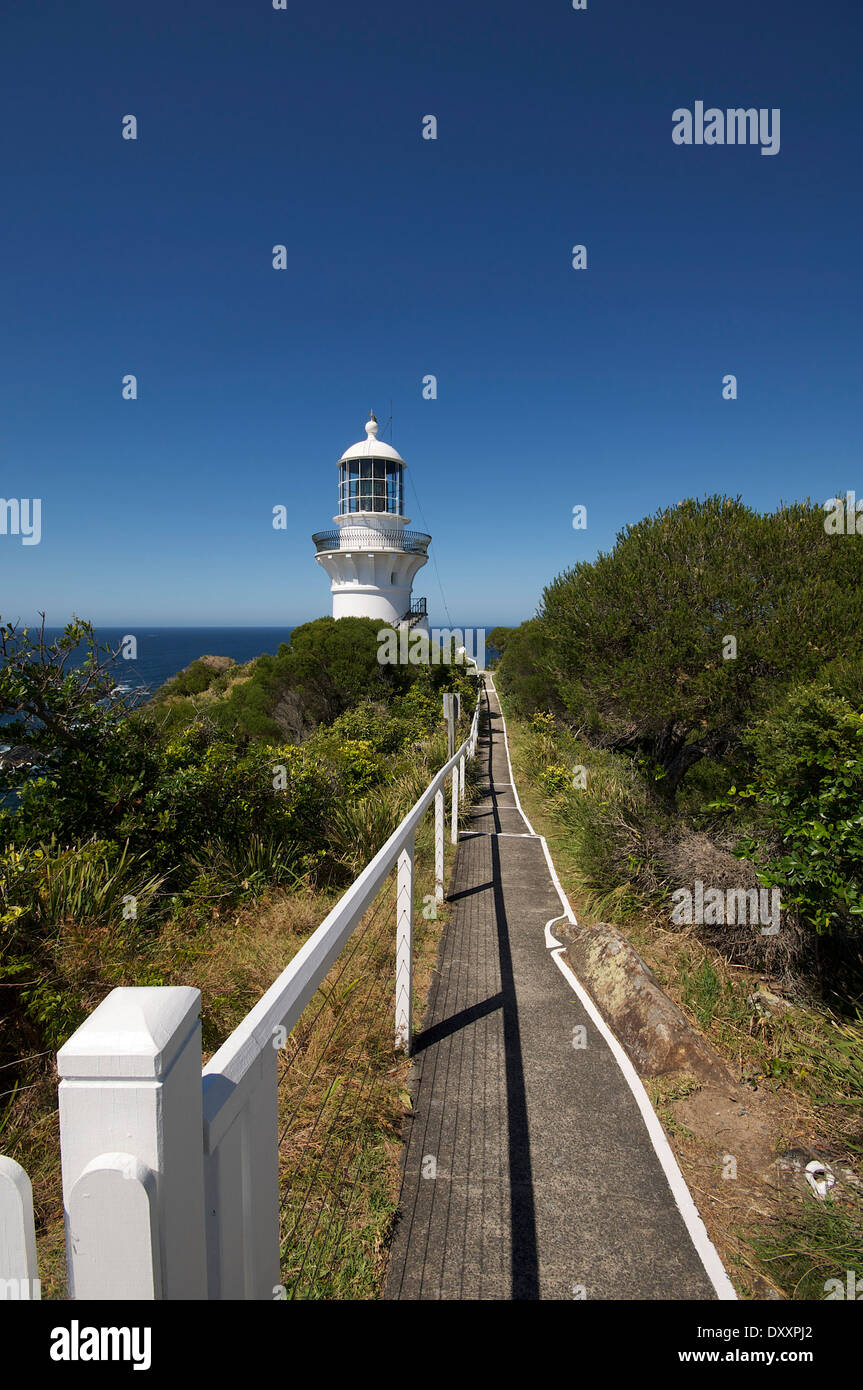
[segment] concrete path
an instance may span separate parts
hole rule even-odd
[[[545,924],[563,914],[540,838],[532,834],[516,803],[497,695],[487,687],[477,757],[485,790],[460,840],[449,897],[454,909],[443,936],[424,1028],[417,1038],[401,1200],[386,1292],[387,1299],[707,1299],[734,1296],[655,1118],[648,1114],[656,1135],[652,1140],[637,1098],[641,1083],[627,1081],[618,1045],[556,964],[546,939]]]

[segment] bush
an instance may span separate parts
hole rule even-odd
[[[52,838],[58,844],[74,844],[88,838],[129,844],[132,854],[146,855],[155,872],[170,875],[173,886],[184,883],[188,859],[214,838],[239,849],[252,835],[277,836],[304,849],[317,849],[328,806],[336,783],[314,759],[292,745],[275,746],[228,741],[202,722],[188,727],[163,746],[149,742],[133,719],[112,728],[95,754],[69,758],[46,776],[33,780],[22,789],[18,811],[0,816],[0,829],[13,844]]]
[[[269,887],[295,886],[319,864],[323,851],[307,850],[304,854],[299,846],[270,831],[262,833],[253,833],[238,843],[230,842],[218,837],[209,841],[189,861],[195,873],[182,895],[183,911],[189,901],[197,903],[225,900],[235,903],[255,896]]]
[[[374,856],[397,827],[403,815],[400,799],[390,792],[345,802],[334,807],[329,821],[327,839],[335,860],[353,876],[359,873]]]
[[[658,901],[664,890],[656,854],[669,818],[650,795],[648,786],[632,759],[591,748],[564,728],[557,730],[553,716],[536,711],[524,732],[523,761],[534,773],[559,824],[565,829],[582,887],[597,910],[627,914],[637,906],[638,897]]]
[[[200,660],[196,660],[171,680],[159,693],[161,698],[180,696],[191,696],[209,689],[222,673]]]
[[[739,840],[739,852],[756,860],[762,883],[781,887],[785,906],[791,907],[818,933],[849,931],[859,936],[863,914],[863,713],[834,690],[829,671],[816,681],[795,688],[771,714],[755,724],[743,740],[753,759],[747,786],[731,789],[730,801],[736,801],[755,821],[754,829]]]
[[[515,629],[505,626],[496,626],[486,634],[486,647],[492,654],[492,664],[503,656],[511,634]]]
[[[567,768],[559,765],[550,764],[540,771],[539,776],[540,784],[547,793],[551,795],[561,792],[567,792],[572,785],[572,776]]]
[[[27,924],[48,928],[67,920],[104,924],[143,918],[159,892],[164,879],[147,871],[145,856],[130,855],[127,844],[119,847],[115,842],[94,840],[62,849],[53,840],[47,843],[8,848],[0,858],[0,925],[6,932],[7,943]],[[134,898],[134,913],[129,907]]]
[[[547,634],[543,623],[537,619],[532,619],[509,631],[498,669],[498,681],[501,692],[506,696],[514,713],[524,718],[530,718],[536,711],[563,710],[548,664]]]
[[[384,764],[382,759],[376,754],[370,741],[361,739],[343,741],[338,747],[338,765],[345,794],[351,798],[364,794],[379,784],[384,779]]]

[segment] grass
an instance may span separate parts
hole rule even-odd
[[[281,1065],[279,1088],[282,1139],[280,1145],[280,1194],[283,1279],[288,1298],[371,1298],[379,1292],[383,1253],[396,1200],[398,1133],[407,1062],[394,1055],[393,1038],[395,896],[391,879],[289,1041]]]
[[[760,1262],[790,1299],[823,1300],[837,1289],[827,1281],[838,1280],[842,1291],[837,1296],[845,1296],[847,1272],[853,1270],[855,1280],[863,1275],[863,1206],[858,1199],[848,1209],[830,1200],[814,1202],[804,1198],[787,1205],[778,1219],[770,1223],[766,1228],[749,1232],[749,1241]]]
[[[680,1074],[650,1078],[645,1081],[645,1087],[653,1107],[669,1134],[691,1137],[690,1133],[677,1119],[671,1106],[674,1101],[685,1098],[698,1090],[700,1084],[695,1077],[685,1073]]]
[[[168,922],[160,932],[136,934],[70,923],[59,925],[53,947],[54,973],[51,990],[58,1000],[51,1027],[61,1028],[61,1042],[114,986],[193,984],[202,990],[202,1027],[205,1052],[212,1052],[245,1015],[328,911],[335,897],[305,887],[292,893],[278,892],[238,912],[214,917],[193,928],[182,922]],[[65,1261],[56,1066],[53,1047],[47,1056],[34,1057],[22,1072],[16,1092],[0,1099],[0,1152],[18,1161],[28,1171],[33,1187],[39,1263],[43,1299],[65,1298]],[[62,1027],[64,1001],[74,1000],[74,1016]]]

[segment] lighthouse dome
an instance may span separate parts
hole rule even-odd
[[[339,461],[340,463],[354,459],[363,459],[374,458],[398,462],[405,468],[404,460],[394,448],[377,438],[378,430],[378,423],[373,414],[365,426],[366,438],[356,443],[344,452]]]
[[[373,413],[366,425],[366,439],[351,446],[339,459],[339,517],[360,513],[376,513],[403,520],[405,463],[396,450],[377,438],[378,423]]]

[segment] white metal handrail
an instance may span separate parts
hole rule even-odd
[[[402,854],[412,848],[417,827],[452,771],[455,794],[458,780],[458,800],[462,799],[464,759],[474,755],[478,725],[479,699],[469,735],[450,760],[438,772],[413,807],[278,978],[226,1040],[203,1070],[205,1139],[218,1140],[213,1128],[223,1133],[242,1104],[243,1083],[264,1048],[272,1048],[274,1035],[280,1030],[290,1033]],[[453,795],[452,840],[457,841],[457,798]],[[398,1042],[409,1047],[409,1037],[399,1036]],[[442,873],[436,872],[436,883],[442,880]]]

